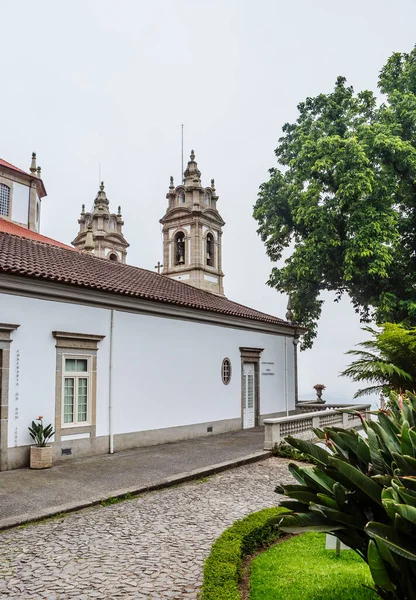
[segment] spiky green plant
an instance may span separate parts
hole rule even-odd
[[[361,414],[364,436],[352,430],[330,427],[314,431],[325,447],[291,437],[286,438],[287,442],[299,451],[312,457],[318,462],[317,466],[299,466],[294,463],[289,463],[289,469],[298,483],[294,485],[277,486],[276,491],[289,497],[279,505],[291,510],[291,514],[275,520],[283,531],[290,532],[318,531],[331,532],[342,542],[357,552],[369,565],[377,593],[385,600],[416,600],[416,396],[408,392],[405,397],[391,393],[389,411],[376,411],[377,420],[365,420]]]
[[[385,323],[376,330],[371,327],[365,327],[361,330],[371,334],[372,338],[358,344],[361,349],[349,350],[346,354],[357,357],[340,375],[350,377],[356,382],[364,381],[373,383],[373,385],[357,391],[354,397],[383,392],[393,391],[401,393],[407,390],[416,391],[416,328],[407,328],[400,324]]]
[[[46,446],[49,440],[54,434],[54,432],[51,424],[44,426],[43,423],[43,418],[44,417],[40,416],[35,420],[39,423],[32,421],[32,426],[28,428],[30,437],[34,440],[36,446],[41,447]]]

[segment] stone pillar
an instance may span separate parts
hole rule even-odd
[[[4,324],[0,323],[0,471],[8,470],[8,428],[9,406],[9,389],[10,367],[10,356],[11,332],[18,328],[20,325],[10,324]]]
[[[29,230],[37,231],[36,210],[38,199],[36,185],[37,184],[33,181],[30,188],[29,193],[29,205],[28,226]]]

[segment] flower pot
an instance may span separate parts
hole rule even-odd
[[[52,446],[47,446],[41,447],[35,446],[31,446],[30,451],[30,468],[35,469],[41,469],[50,468],[52,465]]]

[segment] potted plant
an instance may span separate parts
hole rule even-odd
[[[30,448],[30,468],[35,469],[42,469],[52,467],[52,446],[47,444],[50,438],[54,435],[54,431],[52,429],[52,425],[50,424],[45,427],[43,425],[43,416],[40,416],[35,420],[39,422],[32,421],[32,426],[28,427],[30,436],[36,444]]]

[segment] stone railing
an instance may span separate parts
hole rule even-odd
[[[339,412],[340,407],[358,411],[364,413],[370,409],[370,404],[361,405],[337,405],[336,409],[329,405],[324,405],[325,409],[317,409],[313,412],[304,413],[285,417],[266,419],[264,420],[265,434],[264,450],[272,450],[274,446],[282,442],[286,436],[291,436],[313,441],[316,437],[312,429],[316,428],[321,429],[325,427],[332,426],[341,427],[345,429],[355,428],[361,426],[361,419],[356,415],[347,413]]]
[[[335,403],[327,404],[324,402],[317,402],[315,399],[310,401],[299,401],[296,405],[296,414],[308,412],[312,412],[321,411],[329,409],[339,409],[350,408],[352,404],[347,404],[343,403],[337,404]]]

